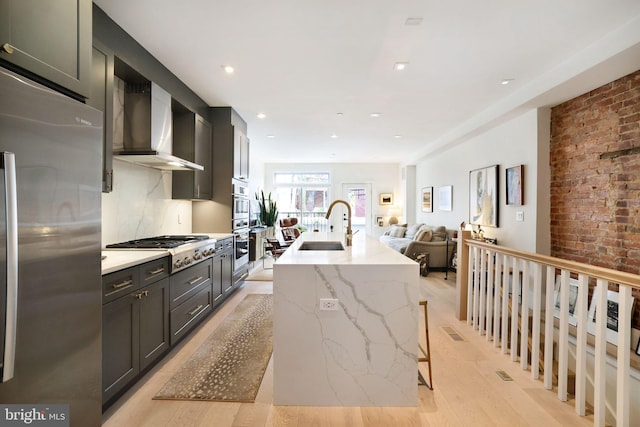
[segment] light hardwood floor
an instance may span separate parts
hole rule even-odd
[[[434,391],[419,386],[419,404],[416,408],[378,407],[295,407],[273,406],[272,401],[273,370],[269,364],[255,403],[231,403],[152,400],[153,396],[233,309],[247,293],[272,293],[272,282],[247,282],[233,295],[231,299],[167,356],[103,415],[103,425],[107,427],[177,426],[250,427],[258,426],[277,427],[343,426],[348,427],[437,426],[593,426],[593,416],[580,417],[575,414],[572,400],[560,403],[555,393],[544,389],[542,383],[531,379],[530,372],[521,370],[519,363],[514,363],[463,322],[455,320],[455,274],[445,281],[443,273],[433,272],[426,278],[421,278],[421,292],[428,300]],[[446,331],[446,327],[453,328],[464,340],[455,342]],[[507,372],[514,381],[503,381],[496,373],[499,369]],[[427,376],[427,367],[421,363],[421,372]],[[423,332],[419,340],[424,341]]]

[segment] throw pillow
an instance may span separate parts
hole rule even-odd
[[[433,234],[431,230],[420,230],[416,235],[414,239],[414,240],[419,241],[427,242],[431,241]]]
[[[424,224],[414,224],[408,226],[404,237],[406,238],[413,239],[416,235],[422,226]]]
[[[400,237],[400,238],[404,237],[407,229],[406,227],[396,226],[398,225],[392,225],[389,234],[392,237]]]

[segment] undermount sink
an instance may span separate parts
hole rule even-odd
[[[344,250],[343,244],[339,241],[307,241],[300,244],[299,250],[312,250],[319,251],[340,250]]]

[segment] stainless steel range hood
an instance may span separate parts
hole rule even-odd
[[[153,82],[143,82],[139,83],[127,83],[124,100],[124,135],[122,147],[114,147],[113,155],[122,160],[163,170],[204,170],[204,167],[190,161],[172,155],[172,124],[171,95]]]

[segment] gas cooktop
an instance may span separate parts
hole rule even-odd
[[[169,249],[178,247],[187,244],[209,239],[209,235],[166,235],[154,237],[139,239],[129,241],[120,243],[110,244],[105,247],[110,248],[130,248],[151,249],[155,248],[160,249]]]

